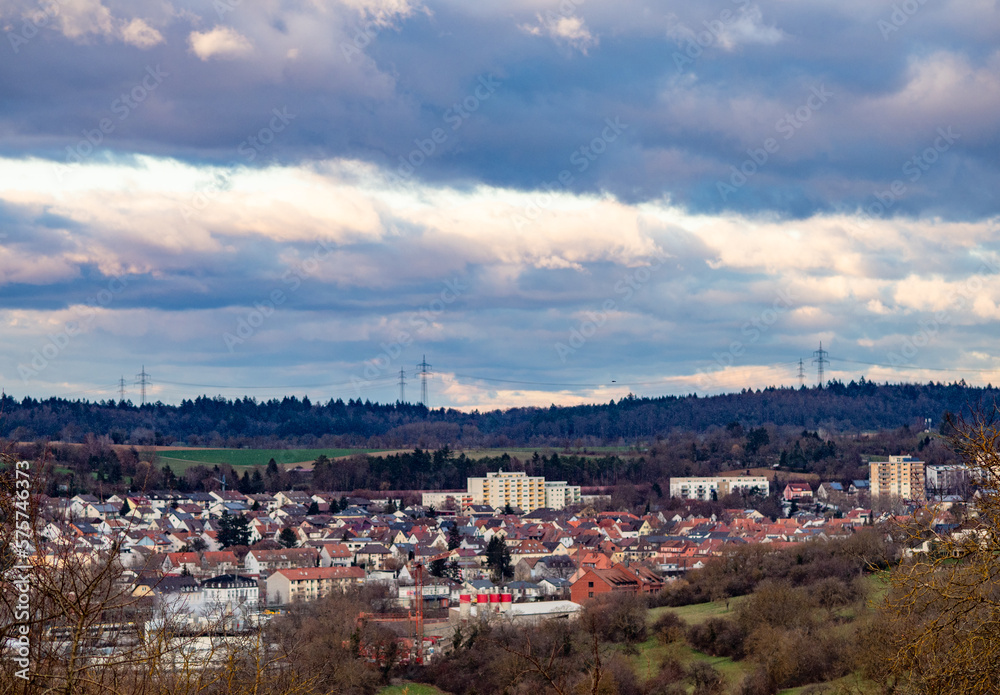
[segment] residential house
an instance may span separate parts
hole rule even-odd
[[[812,501],[813,497],[813,492],[809,483],[791,482],[785,486],[782,496],[787,501]]]
[[[615,593],[638,594],[642,588],[637,576],[621,565],[617,565],[610,569],[590,569],[585,572],[572,585],[570,590],[571,600],[577,603],[583,603],[606,593]]]
[[[244,567],[247,573],[266,577],[275,571],[284,569],[312,568],[317,566],[319,551],[312,547],[300,548],[265,550],[254,549],[249,552],[244,559]]]

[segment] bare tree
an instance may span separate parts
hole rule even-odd
[[[996,406],[975,409],[968,418],[955,421],[951,443],[969,467],[973,483],[978,491],[963,528],[938,534],[931,525],[932,513],[917,514],[912,525],[896,530],[913,550],[893,573],[889,594],[868,634],[868,674],[895,693],[962,693],[976,695],[996,692],[1000,677],[1000,640],[996,628],[1000,607],[1000,421],[1000,409]]]

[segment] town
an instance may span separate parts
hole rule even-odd
[[[655,594],[672,581],[718,557],[732,544],[770,544],[774,547],[848,537],[859,528],[873,523],[869,487],[888,490],[884,468],[906,466],[895,485],[910,484],[924,465],[912,457],[891,457],[891,462],[871,463],[872,480],[857,480],[847,489],[839,483],[787,482],[780,491],[784,515],[773,519],[752,508],[726,508],[702,517],[697,510],[709,501],[763,498],[769,496],[774,475],[732,475],[670,479],[670,495],[677,507],[640,514],[608,508],[609,495],[583,495],[580,487],[518,472],[499,471],[468,480],[467,491],[399,492],[376,499],[299,489],[247,495],[227,488],[205,492],[151,491],[99,499],[92,495],[40,500],[42,545],[35,549],[37,563],[59,563],[69,554],[85,556],[114,550],[135,597],[147,597],[155,608],[167,607],[193,630],[223,621],[229,630],[251,629],[292,603],[311,601],[352,586],[378,585],[395,608],[384,615],[389,621],[411,618],[400,637],[422,662],[433,654],[439,640],[464,620],[499,612],[512,622],[575,616],[588,601],[607,593]],[[924,486],[915,484],[899,497],[909,503],[922,502]],[[928,466],[928,490],[946,473]],[[421,503],[404,505],[402,499],[420,496]]]

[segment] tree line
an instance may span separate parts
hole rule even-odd
[[[351,399],[330,398],[323,403],[293,396],[267,400],[199,396],[173,405],[158,402],[139,406],[129,402],[0,397],[0,437],[17,441],[56,440],[79,443],[89,434],[107,434],[115,444],[160,445],[183,443],[194,446],[273,448],[280,447],[439,448],[445,445],[475,447],[596,445],[646,442],[679,431],[701,431],[721,423],[737,422],[749,429],[769,425],[836,432],[854,432],[922,425],[928,417],[937,427],[947,412],[959,412],[970,403],[994,400],[999,393],[992,386],[976,387],[963,383],[877,384],[863,378],[846,384],[833,380],[823,388],[770,388],[706,397],[696,395],[641,398],[632,395],[606,404],[467,412],[405,403],[383,404]]]

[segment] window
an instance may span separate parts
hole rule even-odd
[[[594,593],[595,592],[591,591],[587,593],[589,598],[593,598],[594,597]]]
[[[594,583],[595,582],[591,581],[587,583],[589,588],[593,588],[594,587]]]

